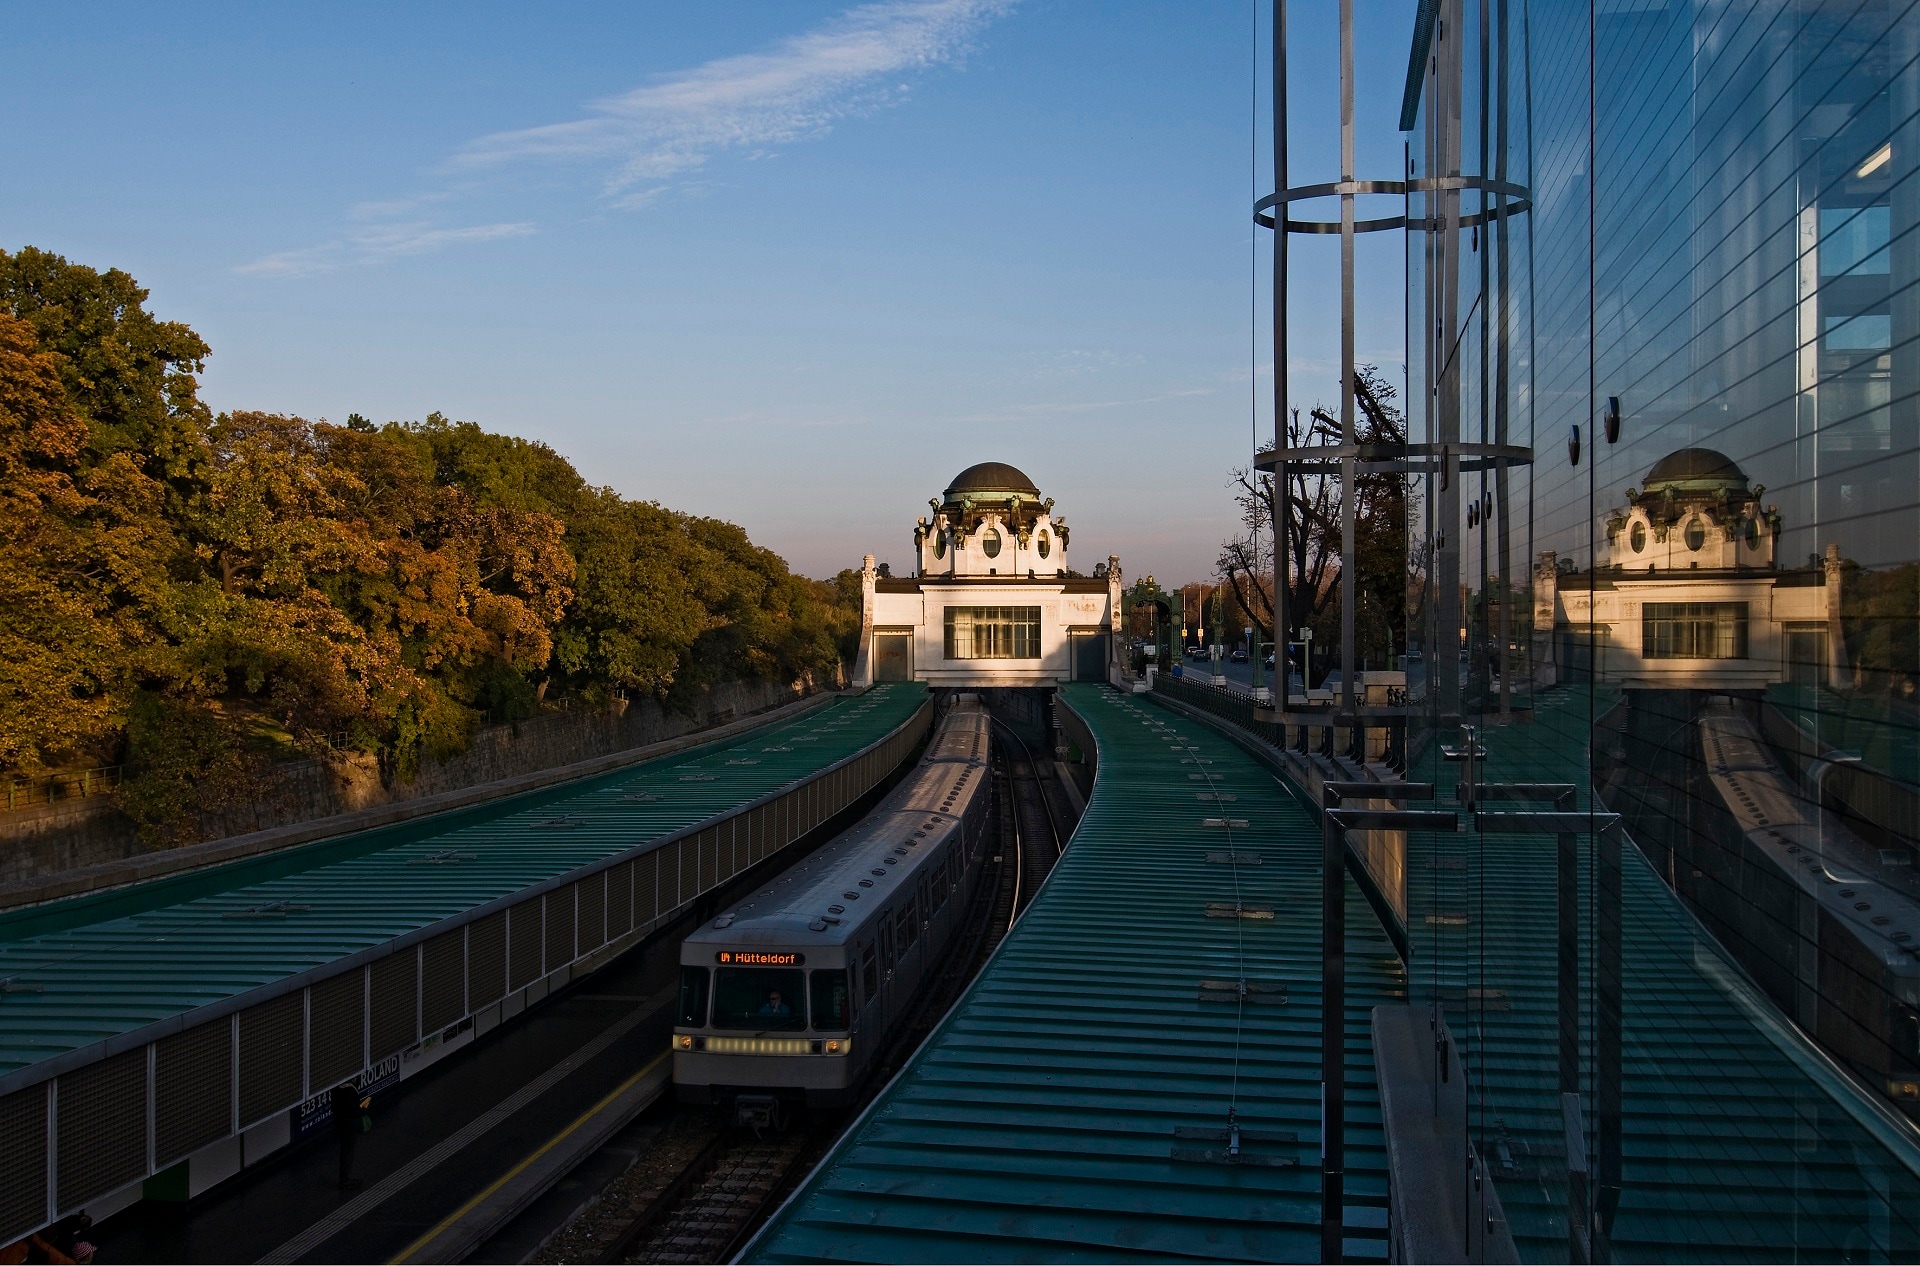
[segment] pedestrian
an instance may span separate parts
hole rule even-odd
[[[371,1120],[367,1113],[370,1108],[370,1098],[366,1098],[350,1083],[342,1083],[330,1092],[329,1101],[333,1126],[338,1146],[338,1188],[343,1193],[356,1189],[360,1185],[352,1179],[354,1152],[359,1136],[371,1128]]]

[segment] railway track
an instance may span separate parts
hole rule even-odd
[[[1015,860],[1012,907],[1014,919],[1024,910],[1061,855],[1068,834],[1060,829],[1058,811],[1048,790],[1054,776],[1036,758],[1029,745],[1011,727],[996,719],[995,726],[1007,743],[996,757],[1003,767],[1006,794],[1002,821],[1011,823],[1013,856]]]
[[[973,979],[1059,856],[1063,837],[1046,786],[1050,776],[1018,735],[1002,726],[1007,741],[995,758],[995,782],[1002,796],[1000,837],[971,899],[965,928],[877,1066],[860,1101],[849,1109],[816,1116],[783,1133],[763,1137],[727,1122],[711,1109],[662,1108],[665,1123],[644,1156],[543,1247],[533,1260],[544,1262],[712,1262],[729,1260],[893,1073],[908,1060]]]

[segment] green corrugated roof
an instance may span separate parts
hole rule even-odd
[[[1920,1153],[1913,1130],[1838,1075],[1760,992],[1689,912],[1631,843],[1622,847],[1622,1193],[1612,1238],[1616,1261],[1779,1260],[1794,1253],[1813,1260],[1842,1260],[1878,1247],[1898,1260],[1920,1251]],[[1416,999],[1443,988],[1457,1041],[1485,1078],[1485,1106],[1474,1127],[1524,1259],[1566,1260],[1565,1152],[1557,1073],[1555,843],[1552,836],[1414,836],[1408,860]],[[1619,697],[1603,687],[1553,690],[1538,697],[1532,725],[1481,730],[1489,782],[1574,782],[1586,807],[1590,725]],[[1584,962],[1592,964],[1594,907],[1584,861],[1581,896]],[[1424,773],[1441,781],[1447,799],[1458,770],[1434,761]],[[1492,1003],[1465,1020],[1467,989]],[[1428,913],[1466,916],[1466,922],[1427,923]],[[1591,1019],[1592,995],[1583,992],[1582,1013]]]
[[[1308,1261],[1317,1258],[1317,829],[1262,768],[1210,730],[1096,687],[1062,690],[1100,743],[1100,778],[1074,842],[1027,915],[934,1036],[749,1249],[748,1260],[1102,1260],[1182,1257]],[[1746,978],[1630,843],[1622,850],[1622,1188],[1611,1237],[1615,1261],[1901,1258],[1920,1252],[1920,1151],[1911,1126],[1839,1074]],[[1551,836],[1414,836],[1408,862],[1416,999],[1440,995],[1485,1091],[1473,1125],[1524,1260],[1566,1260],[1564,1127],[1557,1084],[1555,846]],[[1240,1124],[1296,1131],[1299,1168],[1261,1171],[1172,1160],[1174,1126],[1219,1124],[1235,1079],[1231,1014],[1193,1000],[1197,979],[1229,977],[1243,952],[1249,977],[1287,983],[1287,1006],[1253,1011],[1239,1037]],[[1393,957],[1370,912],[1349,904],[1349,1204],[1379,1200],[1386,1184],[1365,1009],[1400,992]],[[1560,689],[1540,696],[1531,726],[1482,730],[1489,781],[1577,783],[1584,807],[1589,727],[1615,696]],[[1233,900],[1228,870],[1201,861],[1224,837],[1196,826],[1200,815],[1245,817],[1264,866],[1238,869],[1242,902],[1273,904],[1274,922],[1208,920],[1205,903]],[[1187,759],[1206,759],[1232,804],[1200,804]],[[1421,774],[1440,781],[1446,803],[1459,770],[1436,758]],[[1591,964],[1593,903],[1583,879],[1584,953]]]
[[[978,979],[903,1072],[752,1245],[749,1261],[1316,1260],[1319,1252],[1319,828],[1261,765],[1202,724],[1100,686],[1069,685],[1060,697],[1086,721],[1098,745],[1098,778],[1085,815],[1059,865]],[[1369,1054],[1367,1009],[1398,990],[1397,959],[1356,895],[1351,909],[1348,1181],[1351,1203],[1385,1205],[1385,1160]],[[1224,1128],[1230,1103],[1246,1131],[1293,1131],[1296,1142],[1251,1144],[1253,1154],[1295,1160],[1292,1168],[1220,1165],[1171,1155],[1222,1145],[1175,1138],[1176,1127]],[[1200,982],[1241,978],[1284,988],[1286,1001],[1247,1006],[1199,1001]],[[1208,905],[1271,906],[1273,919],[1209,918]],[[1261,856],[1261,866],[1211,864],[1206,856],[1229,848]],[[1204,818],[1244,818],[1244,830],[1203,826]]]
[[[233,864],[96,898],[82,898],[0,919],[0,1083],[34,1080],[31,1066],[324,966],[720,816],[818,772],[869,746],[909,719],[926,698],[924,687],[896,684],[833,703],[793,721],[525,797]]]

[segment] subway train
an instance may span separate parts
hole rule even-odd
[[[849,1103],[960,928],[980,876],[993,822],[989,715],[976,696],[962,694],[949,705],[917,767],[862,821],[687,937],[682,946],[680,989],[672,1046],[676,1094],[683,1103],[733,1103],[742,1122],[776,1123],[793,1103],[829,1108]]]
[[[1697,850],[1685,887],[1708,924],[1788,1016],[1910,1116],[1920,1120],[1920,910],[1910,882],[1906,854],[1883,853],[1856,836],[1780,768],[1753,720],[1722,698],[1697,718],[1708,782],[1715,792],[1704,827],[1718,848]]]

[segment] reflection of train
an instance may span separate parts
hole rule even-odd
[[[740,1101],[770,1108],[772,1098],[829,1106],[849,1099],[963,919],[980,872],[991,820],[990,719],[974,696],[963,695],[952,705],[918,766],[863,821],[688,937],[682,945],[680,997],[672,1043],[677,1094],[687,1102]]]
[[[1833,1053],[1913,1114],[1920,1108],[1920,907],[1908,886],[1886,877],[1910,873],[1851,832],[1782,770],[1751,720],[1723,698],[1712,702],[1698,719],[1705,768],[1722,815],[1716,855],[1699,857],[1689,894],[1713,928],[1785,1012]]]

